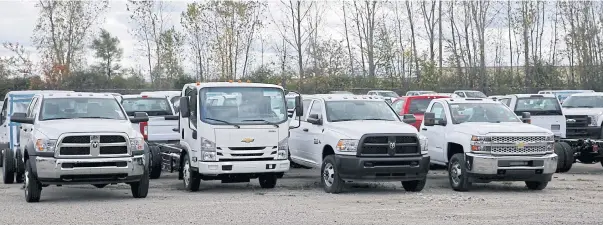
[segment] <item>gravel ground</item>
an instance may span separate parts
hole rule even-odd
[[[558,174],[544,191],[528,191],[523,182],[495,182],[488,184],[478,184],[471,192],[459,193],[450,189],[446,172],[441,170],[430,171],[426,188],[421,193],[408,193],[403,190],[400,183],[379,183],[348,188],[344,194],[325,194],[319,185],[319,170],[293,169],[280,180],[275,189],[268,190],[260,188],[256,179],[249,183],[223,184],[217,181],[202,182],[202,190],[196,193],[190,193],[183,190],[181,181],[177,180],[175,174],[164,174],[161,179],[151,181],[151,187],[147,199],[133,199],[128,185],[111,185],[100,190],[90,185],[78,186],[48,187],[43,190],[41,202],[29,204],[25,202],[20,184],[0,185],[0,224],[201,224],[316,224],[488,224],[602,224],[601,219],[603,192],[603,169],[600,164],[586,165],[576,164],[568,174]]]

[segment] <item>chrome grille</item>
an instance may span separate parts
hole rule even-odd
[[[545,142],[546,140],[546,136],[492,136],[491,138],[493,143],[506,143],[525,142]]]
[[[67,134],[62,136],[59,140],[55,154],[56,157],[72,158],[91,157],[121,157],[130,155],[128,137],[124,134],[120,134],[104,133],[100,134],[96,133],[79,133],[75,134]]]
[[[540,154],[544,154],[546,151],[546,146],[527,146],[523,148],[519,148],[515,146],[493,146],[491,149],[492,154],[511,155],[521,155]]]

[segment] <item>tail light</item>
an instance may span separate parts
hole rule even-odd
[[[143,136],[144,140],[148,140],[148,122],[141,122],[139,123],[140,127],[140,131]]]

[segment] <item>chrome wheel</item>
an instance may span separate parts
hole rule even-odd
[[[190,174],[189,170],[190,168],[190,164],[188,160],[186,160],[184,166],[183,171],[184,181],[186,186],[188,187],[190,183]]]
[[[334,181],[334,177],[335,173],[333,165],[331,163],[327,163],[324,168],[323,175],[323,179],[327,187],[331,187],[333,185]]]
[[[449,173],[450,173],[450,176],[454,184],[456,185],[460,184],[462,173],[461,166],[459,162],[460,161],[456,161],[452,163]]]

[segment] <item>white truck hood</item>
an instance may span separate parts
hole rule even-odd
[[[490,123],[472,122],[470,123],[465,123],[459,124],[455,126],[455,131],[468,134],[483,135],[490,133],[548,133],[552,135],[552,132],[548,130],[534,125],[522,123]]]
[[[131,138],[136,136],[130,122],[127,120],[94,119],[93,119],[66,119],[62,120],[40,121],[37,125],[39,126],[38,131],[46,135],[50,139],[57,139],[62,133],[92,133],[96,132],[119,133],[126,133]]]
[[[603,112],[603,108],[562,108],[563,114],[566,115],[595,115],[602,114]]]
[[[330,123],[328,128],[333,131],[341,134],[347,136],[352,139],[360,139],[364,134],[371,133],[417,133],[416,128],[403,122],[393,121],[384,121],[366,120],[364,121],[344,121],[340,122]]]

